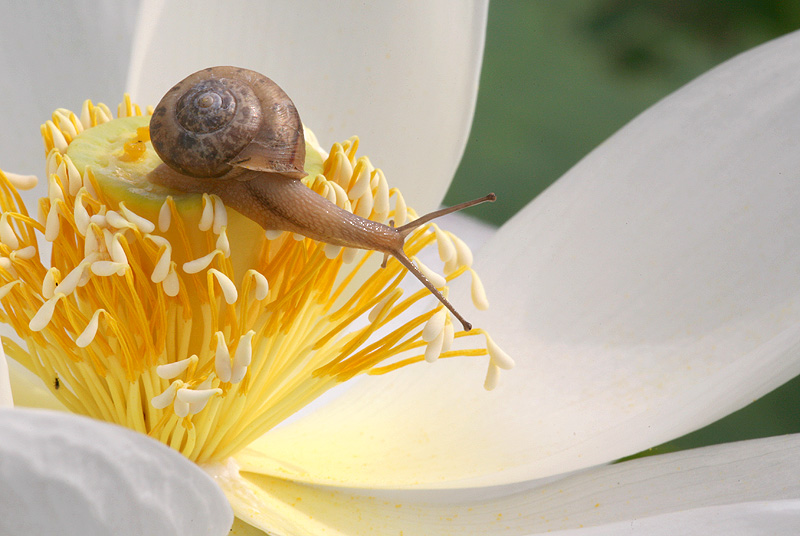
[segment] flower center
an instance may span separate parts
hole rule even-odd
[[[380,254],[339,248],[296,235],[264,231],[252,221],[226,208],[217,196],[176,193],[150,183],[146,175],[161,163],[148,140],[148,118],[126,99],[115,121],[106,107],[86,103],[80,116],[60,110],[43,127],[47,156],[48,197],[39,200],[40,220],[31,219],[12,183],[0,172],[0,319],[10,324],[25,342],[27,350],[8,339],[3,340],[9,355],[38,375],[71,411],[130,427],[166,443],[198,463],[230,456],[331,388],[360,374],[382,374],[414,363],[458,356],[489,356],[488,389],[494,386],[498,370],[514,364],[482,330],[456,331],[448,311],[439,304],[416,315],[409,310],[429,293],[423,288],[406,297],[400,284],[407,271],[394,259],[380,269]],[[357,138],[333,146],[329,156],[313,143],[308,143],[305,185],[342,207],[368,218],[400,224],[416,215],[366,157],[356,158]],[[426,247],[437,245],[447,278],[426,269],[435,285],[446,293],[448,281],[471,273],[475,305],[482,307],[485,301],[467,247],[453,235],[429,223],[416,231],[406,240],[406,253],[413,257]],[[37,232],[53,245],[49,264],[40,256]]]

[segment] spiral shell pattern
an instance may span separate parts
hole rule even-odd
[[[169,90],[157,106],[151,119],[150,130],[153,147],[166,164],[183,174],[200,178],[215,178],[226,174],[236,165],[254,170],[280,173],[294,177],[304,175],[305,143],[299,116],[290,98],[270,79],[250,70],[232,67],[212,67],[192,74]]]

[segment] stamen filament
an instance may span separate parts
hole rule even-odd
[[[124,425],[151,436],[198,462],[216,461],[232,455],[336,385],[360,374],[382,374],[425,359],[490,356],[486,385],[494,385],[498,370],[514,363],[487,335],[484,348],[449,349],[452,341],[466,334],[454,331],[446,299],[448,283],[470,271],[471,253],[454,236],[428,222],[451,208],[417,220],[400,192],[389,187],[383,174],[364,157],[356,158],[358,138],[334,145],[329,155],[304,183],[342,208],[382,222],[391,215],[407,236],[400,260],[380,269],[375,254],[350,248],[336,249],[307,238],[281,233],[267,239],[254,223],[227,209],[218,196],[165,196],[155,200],[137,195],[149,187],[145,177],[156,163],[148,147],[147,119],[128,98],[118,109],[124,123],[109,124],[109,108],[87,102],[79,115],[60,109],[42,129],[47,155],[48,197],[40,200],[40,222],[30,217],[12,181],[0,172],[0,315],[25,341],[27,349],[3,338],[6,353],[43,379],[54,395],[72,411]],[[404,298],[400,285],[408,270],[426,271],[443,303],[413,315],[410,307],[430,295],[424,288]],[[421,266],[418,270],[409,260],[436,242],[447,278]],[[52,261],[46,265],[40,259],[37,233],[52,241]],[[119,174],[139,185],[119,187]],[[90,150],[83,141],[93,136]],[[113,136],[102,129],[113,126]]]

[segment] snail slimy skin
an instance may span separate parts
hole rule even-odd
[[[304,176],[305,142],[301,120],[292,100],[270,79],[251,70],[225,66],[204,69],[189,76],[170,89],[157,106],[150,121],[150,135],[153,147],[164,163],[149,174],[149,181],[183,192],[215,194],[226,204],[270,231],[287,231],[333,245],[378,251],[394,257],[423,283],[453,314],[468,332],[471,326],[414,264],[403,249],[406,237],[411,231],[435,218],[484,202],[496,200],[494,194],[430,213],[397,228],[364,218],[343,209],[301,183]]]

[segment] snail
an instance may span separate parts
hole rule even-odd
[[[150,122],[150,136],[155,150],[164,163],[151,172],[149,180],[180,191],[215,194],[225,203],[268,230],[287,231],[333,245],[378,251],[394,257],[426,286],[461,323],[467,332],[472,325],[465,320],[403,252],[405,238],[411,231],[433,219],[482,202],[495,200],[494,194],[430,213],[398,228],[360,217],[339,207],[303,184],[300,179],[304,177],[305,143],[302,123],[293,102],[280,87],[267,77],[247,69],[223,66],[204,69],[189,76],[168,91],[155,109]]]

